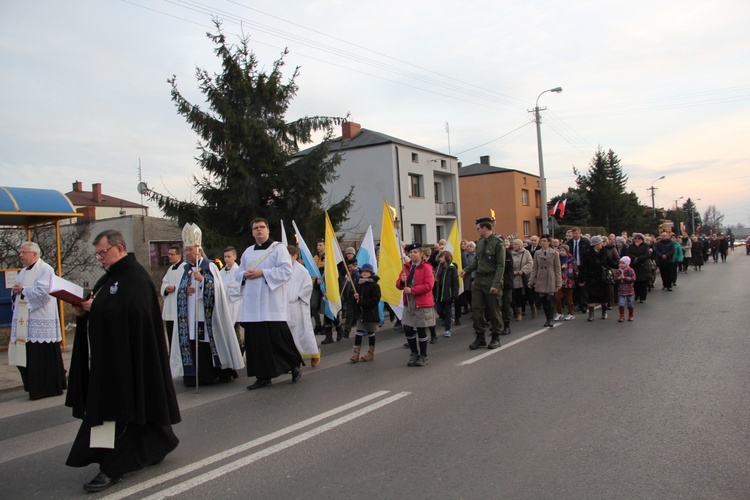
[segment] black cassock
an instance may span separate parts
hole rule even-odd
[[[78,318],[71,362],[66,405],[73,408],[73,416],[83,420],[66,462],[68,466],[81,467],[94,463],[100,463],[100,470],[111,477],[117,477],[160,461],[178,445],[178,439],[170,427],[181,420],[171,374],[157,291],[149,275],[131,253],[111,266],[108,272],[94,286],[95,297],[89,313]],[[115,449],[91,448],[89,441],[91,427],[106,421],[115,421]]]

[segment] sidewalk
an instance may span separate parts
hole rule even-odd
[[[17,367],[8,365],[8,353],[7,348],[0,350],[0,394],[19,390],[23,390],[23,385],[21,377]],[[74,336],[70,334],[66,334],[66,341],[67,349],[62,352],[63,363],[67,371],[69,368]]]

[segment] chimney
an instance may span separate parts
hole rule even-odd
[[[342,140],[349,140],[355,137],[360,133],[361,129],[361,125],[353,122],[342,122]]]
[[[462,162],[457,162],[457,166],[459,170],[460,169],[463,167]]]
[[[75,181],[73,184],[73,191],[76,192],[81,192],[82,190],[82,182],[80,181]]]
[[[91,206],[86,206],[88,207],[83,207],[76,210],[84,215],[76,220],[81,222],[92,221],[96,219],[96,214],[95,207]]]
[[[490,165],[490,156],[488,155],[484,155],[486,156],[480,156],[480,164],[485,165]]]
[[[102,196],[101,183],[96,183],[92,184],[92,197],[94,202],[98,203],[102,203]]]

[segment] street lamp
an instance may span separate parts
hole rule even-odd
[[[540,109],[538,105],[539,99],[544,93],[548,92],[561,93],[563,89],[560,87],[556,87],[544,91],[537,96],[535,107],[533,111],[535,118],[537,137],[538,157],[540,176],[541,203],[542,217],[542,234],[548,234],[548,221],[547,202],[546,183],[544,171],[540,124]]]
[[[692,234],[695,235],[695,217],[694,217],[696,207],[694,202],[691,206],[692,227]],[[693,202],[702,200],[699,198],[700,199],[693,200]]]
[[[674,227],[677,229],[682,229],[679,225],[679,214],[678,201],[684,198],[684,196],[681,197],[675,200],[674,209],[674,214],[675,220],[673,224],[678,224]]]
[[[665,174],[659,178],[653,181],[652,180],[651,187],[647,190],[651,190],[652,206],[653,213],[653,217],[656,218],[655,203],[655,190],[659,188],[654,188],[654,183],[665,178]]]

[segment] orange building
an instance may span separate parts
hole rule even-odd
[[[476,219],[490,216],[493,209],[496,221],[495,232],[504,236],[515,233],[523,239],[534,234],[540,235],[542,230],[540,181],[538,176],[515,170],[490,165],[490,156],[482,156],[479,163],[459,167],[458,173],[461,210],[461,232],[465,239],[476,239]]]

